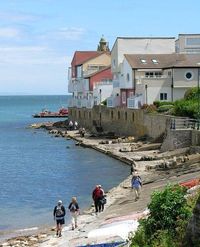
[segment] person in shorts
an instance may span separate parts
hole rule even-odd
[[[55,207],[53,212],[54,220],[56,220],[56,235],[60,237],[62,236],[61,231],[62,233],[62,225],[65,224],[65,218],[64,218],[66,213],[65,211],[65,207],[63,205],[61,200],[60,199]]]

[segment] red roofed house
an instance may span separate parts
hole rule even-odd
[[[110,94],[107,96],[110,96],[111,92],[110,88],[111,86],[112,75],[110,66],[111,60],[110,52],[108,51],[107,42],[102,38],[98,47],[98,51],[75,51],[71,64],[71,68],[69,68],[69,72],[68,79],[69,79],[68,90],[72,94],[73,98],[70,106],[79,108],[83,107],[87,107],[89,108],[93,107],[94,103],[98,104],[105,99],[106,95],[110,91]],[[94,95],[93,89],[99,88],[98,94],[102,95]],[[104,95],[104,91],[107,93]]]

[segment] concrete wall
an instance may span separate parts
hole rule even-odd
[[[108,108],[104,106],[94,106],[92,110],[84,108],[80,109],[74,108],[69,108],[69,118],[74,121],[74,119],[78,121],[80,125],[90,130],[94,130],[95,124],[100,126],[100,122],[104,132],[113,132],[118,135],[130,136],[134,136],[138,137],[142,136],[147,135],[155,139],[161,136],[165,131],[167,127],[169,117],[162,115],[145,113],[143,110],[130,109],[124,108]]]
[[[181,129],[177,130],[171,129],[169,129],[168,128],[166,137],[161,147],[161,151],[169,151],[190,146],[191,146],[192,142],[191,143],[192,133],[191,129]]]
[[[91,131],[95,131],[95,125],[100,126],[100,122],[104,132],[113,132],[117,135],[126,136],[131,136],[140,137],[146,135],[154,139],[156,139],[164,135],[165,137],[164,141],[161,148],[161,151],[166,151],[181,148],[193,146],[200,146],[200,131],[191,129],[177,129],[179,130],[170,129],[170,117],[165,115],[157,114],[153,114],[147,113],[142,110],[122,108],[108,108],[104,106],[96,106],[92,109],[88,109],[84,108],[79,109],[75,108],[69,108],[69,118],[74,121],[78,121],[79,125],[82,126]]]
[[[198,84],[198,69],[186,68],[185,69],[177,68],[178,69],[174,69],[174,88],[178,87],[182,87],[187,88],[196,87]],[[189,72],[193,75],[191,79],[189,81],[185,76],[187,72]]]
[[[173,150],[175,149],[193,146],[199,146],[200,144],[200,131],[191,129],[176,129],[178,130],[171,129],[167,129],[167,132],[166,137],[161,147],[161,151]]]

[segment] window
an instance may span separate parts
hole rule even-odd
[[[156,77],[160,78],[162,75],[162,73],[160,72],[155,72],[155,77]]]
[[[146,78],[158,78],[162,77],[163,73],[161,72],[146,72],[145,75]]]
[[[152,59],[152,61],[154,64],[158,64],[158,61],[156,59]]]
[[[168,71],[168,76],[171,77],[172,73],[171,71]]]
[[[127,82],[131,81],[130,80],[130,76],[129,73],[127,73],[126,78]]]
[[[122,104],[126,104],[126,92],[123,91],[122,94]]]
[[[154,77],[154,73],[152,72],[146,72],[145,75],[145,77],[150,78]]]
[[[200,38],[198,37],[199,38],[195,37],[197,38],[193,37],[195,38],[186,38],[186,45],[189,46],[200,46]]]
[[[187,72],[185,73],[185,77],[187,80],[191,80],[193,77],[193,76],[192,72]]]
[[[133,98],[134,96],[134,92],[132,91],[130,92],[129,93],[129,98]]]
[[[160,100],[162,101],[163,100],[167,100],[167,93],[160,93]]]
[[[146,59],[140,59],[140,60],[142,64],[146,64],[147,63]]]

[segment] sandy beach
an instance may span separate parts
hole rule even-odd
[[[87,133],[84,138],[80,137],[77,131],[70,131],[62,137],[67,138],[72,138],[76,140],[75,145],[81,145],[85,147],[92,148],[118,159],[122,161],[128,166],[134,160],[139,174],[142,178],[143,184],[140,200],[134,201],[134,193],[131,188],[131,175],[116,187],[107,192],[107,203],[104,211],[96,215],[94,212],[94,207],[91,207],[80,214],[78,218],[78,228],[72,231],[70,225],[64,227],[62,237],[60,238],[56,237],[54,230],[45,231],[38,234],[27,237],[16,238],[7,241],[0,246],[31,246],[48,247],[52,246],[65,247],[72,247],[96,243],[102,243],[114,241],[121,241],[127,239],[131,230],[127,230],[116,235],[102,233],[98,236],[98,231],[103,233],[102,229],[111,229],[106,227],[113,225],[119,226],[119,223],[130,223],[133,232],[137,225],[137,220],[146,215],[147,210],[147,206],[150,201],[150,194],[156,189],[162,189],[167,183],[177,183],[200,177],[200,164],[199,166],[200,155],[191,153],[187,162],[180,161],[184,154],[189,149],[160,153],[159,149],[160,144],[154,144],[147,142],[135,141],[133,137],[115,140],[102,137],[94,137]],[[175,167],[170,167],[170,161],[175,156],[177,157],[178,163]],[[167,167],[162,167],[163,160],[168,161]],[[97,235],[94,234],[96,230]]]

